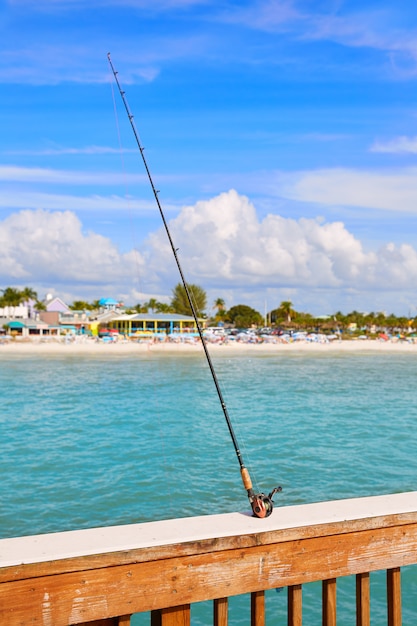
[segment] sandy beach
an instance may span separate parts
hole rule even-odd
[[[116,355],[131,355],[152,352],[160,354],[177,353],[195,353],[202,352],[202,345],[198,342],[193,343],[181,342],[127,342],[122,341],[108,342],[97,342],[89,340],[69,342],[29,340],[23,341],[16,340],[0,343],[0,357],[15,354],[29,355],[34,354],[87,354],[96,355],[103,354],[107,356]],[[323,353],[350,352],[411,353],[417,354],[417,344],[405,341],[358,340],[336,341],[323,343],[304,341],[296,341],[288,343],[246,343],[242,342],[214,343],[208,343],[209,351],[213,356],[222,354],[235,355],[248,353],[267,354],[303,352],[304,353],[319,352]]]

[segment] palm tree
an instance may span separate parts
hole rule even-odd
[[[100,308],[100,300],[96,299],[97,300],[93,300],[90,305],[90,309],[94,311],[98,311]]]
[[[291,323],[292,316],[296,313],[294,311],[292,308],[293,305],[291,301],[282,301],[279,307],[279,311],[285,316],[287,323]]]
[[[214,307],[218,310],[217,311],[218,316],[225,308],[225,303],[224,299],[220,298],[217,298],[214,303]]]
[[[217,298],[214,303],[214,308],[218,309],[217,310],[215,317],[216,321],[219,321],[224,320],[226,313],[225,303],[224,299],[220,298]]]
[[[80,300],[81,301],[75,301],[68,307],[72,310],[78,311],[82,311],[89,310],[90,306],[88,302]]]
[[[26,286],[21,292],[23,298],[23,302],[27,302],[30,300],[37,301],[38,297],[37,293],[33,288]]]
[[[40,311],[46,311],[46,304],[43,302],[37,300],[34,309],[35,307],[35,311],[39,312]]]
[[[148,311],[150,309],[153,314],[157,309],[158,301],[154,298],[150,298],[148,302],[144,303],[144,308],[145,306]]]
[[[161,302],[157,302],[156,311],[159,313],[172,313],[174,312],[172,306],[169,304]]]
[[[19,306],[24,301],[24,297],[21,291],[12,287],[8,287],[2,290],[3,294],[0,298],[0,306]]]

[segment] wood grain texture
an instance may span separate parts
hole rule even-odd
[[[228,598],[221,598],[219,599],[215,599],[213,605],[213,626],[228,626]]]
[[[336,579],[334,578],[332,579],[324,580],[322,584],[322,622],[323,626],[337,626],[337,620],[336,595],[337,586]]]
[[[161,609],[152,611],[151,618],[151,626],[190,626],[190,616],[191,614],[189,605],[182,605],[180,606],[172,607],[165,609]]]
[[[288,626],[302,626],[302,585],[294,585],[288,587]]]
[[[369,573],[363,573],[361,574],[357,574],[356,579],[356,626],[370,626],[370,578]]]
[[[417,524],[417,511],[397,515],[393,514],[338,522],[329,522],[316,525],[301,526],[243,535],[239,534],[225,537],[220,536],[215,538],[198,541],[191,541],[184,537],[182,541],[165,545],[160,545],[142,548],[118,551],[111,551],[98,554],[92,553],[86,556],[72,557],[25,564],[17,564],[12,566],[0,567],[0,582],[7,582],[40,576],[74,572],[157,560],[167,559],[175,557],[218,552],[240,548],[249,548],[262,545],[267,546],[292,541],[336,535],[350,534],[354,532],[385,528],[399,528]]]
[[[246,537],[228,537],[219,541],[195,542],[170,546],[162,558],[156,558],[157,549],[149,550],[148,561],[143,551],[137,561],[136,555],[123,553],[119,565],[116,554],[93,555],[90,560],[85,556],[78,562],[75,571],[67,571],[67,563],[61,563],[61,572],[51,573],[59,567],[58,563],[42,564],[36,574],[31,564],[27,572],[22,565],[19,576],[15,579],[15,568],[10,568],[10,581],[3,570],[3,581],[0,585],[0,624],[19,626],[34,624],[45,626],[65,626],[129,615],[136,612],[157,611],[164,620],[188,620],[187,611],[170,613],[169,609],[215,598],[224,598],[245,593],[255,593],[278,587],[297,586],[308,582],[325,580],[382,569],[393,570],[388,576],[388,595],[392,598],[390,626],[399,626],[398,615],[401,611],[398,568],[417,562],[417,522],[405,524],[402,518],[396,527],[392,515],[389,520],[379,518],[379,528],[375,520],[362,520],[357,524],[353,523],[349,532],[345,522],[325,524],[318,529],[317,536],[312,536],[312,527],[295,529]]]
[[[265,626],[265,595],[264,591],[259,591],[251,593],[251,626]]]
[[[387,599],[388,621],[388,626],[401,626],[402,622],[401,584],[401,575],[400,568],[392,568],[387,571]]]

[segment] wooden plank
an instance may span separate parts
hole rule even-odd
[[[356,574],[356,626],[370,626],[370,577],[369,573]]]
[[[388,626],[401,626],[402,622],[401,586],[401,572],[399,566],[398,568],[387,569],[387,598],[388,620]]]
[[[336,578],[331,579],[323,580],[322,587],[322,622],[323,626],[336,626],[337,622],[336,597]]]
[[[220,598],[214,600],[213,607],[213,622],[214,626],[228,626],[228,598]]]
[[[228,550],[142,563],[43,577],[0,584],[0,623],[17,626],[34,623],[36,619],[41,623],[45,616],[56,626],[65,626],[108,617],[151,610],[228,596],[334,578],[380,569],[389,569],[417,562],[417,523],[406,527],[388,528],[286,542],[266,546],[262,545],[244,549]]]
[[[299,539],[337,534],[417,523],[417,491],[411,493],[299,505],[290,507],[276,508],[269,518],[259,520],[247,515],[237,513],[172,520],[105,528],[91,529],[0,540],[0,582],[73,571],[79,571],[179,556],[272,544]]]
[[[251,592],[251,626],[265,626],[265,596],[264,591]]]
[[[120,622],[118,617],[113,617],[110,619],[100,619],[96,620],[93,622],[86,622],[83,624],[78,625],[80,626],[119,626]]]
[[[190,605],[182,605],[174,607],[152,611],[151,618],[151,626],[190,626]]]
[[[77,626],[130,626],[130,621],[131,615],[125,615],[127,616],[113,617],[115,618],[97,620],[83,623],[85,624],[80,624]]]
[[[75,626],[131,626],[131,615],[124,615],[124,616],[102,619],[79,623]],[[70,626],[74,626],[72,623]]]
[[[288,626],[302,626],[302,585],[293,585],[288,587]]]

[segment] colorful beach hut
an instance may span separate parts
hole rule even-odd
[[[198,335],[197,326],[193,317],[191,316],[176,314],[155,314],[136,314],[116,316],[108,321],[108,328],[115,329],[121,334],[129,336],[145,334],[161,334],[168,335],[174,333]],[[200,320],[201,326],[204,327],[205,320]]]

